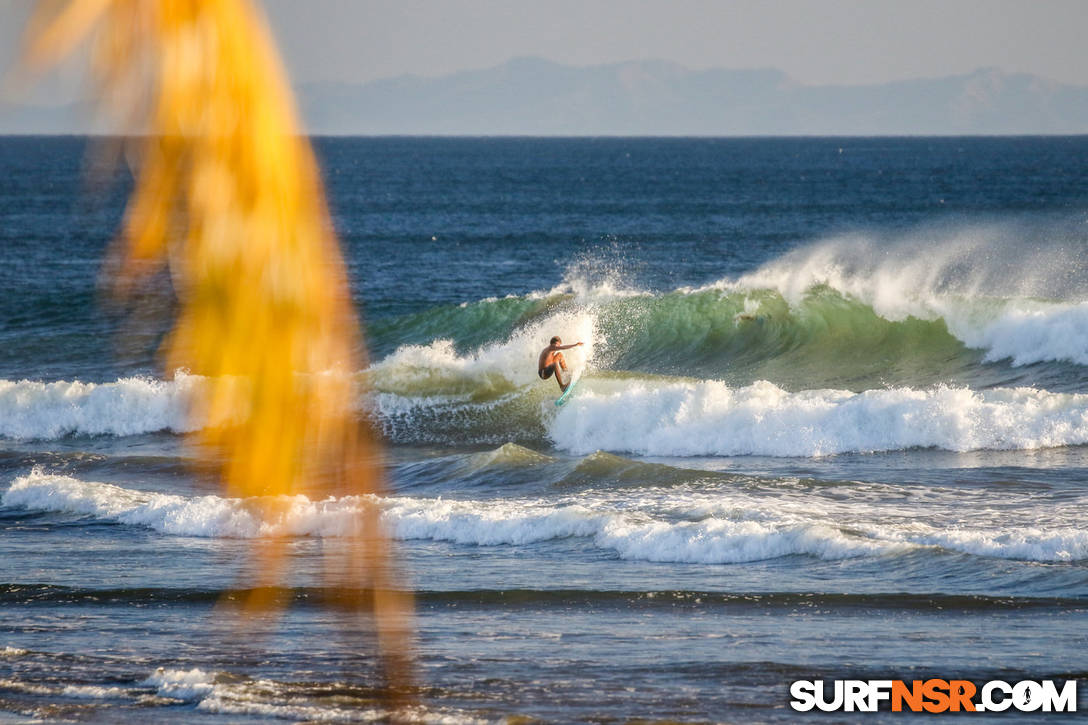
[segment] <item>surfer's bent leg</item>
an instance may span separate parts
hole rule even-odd
[[[559,365],[555,365],[555,375],[561,391],[565,392],[570,384],[570,376],[563,374],[567,371],[564,365],[561,369]]]
[[[568,370],[563,354],[556,354],[554,366],[557,382],[564,393],[570,385],[570,374],[564,375]]]
[[[554,357],[555,361],[552,366],[555,370],[556,379],[562,391],[565,392],[569,386],[571,381],[569,374],[564,375],[568,370],[564,357],[561,353],[557,353]]]

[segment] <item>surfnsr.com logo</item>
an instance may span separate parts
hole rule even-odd
[[[929,679],[925,680],[836,680],[826,683],[821,680],[792,682],[790,689],[792,709],[803,712],[815,709],[823,711],[870,712],[889,709],[893,712],[1002,712],[1010,709],[1022,712],[1075,712],[1077,708],[1077,680],[1066,680],[1060,688],[1051,680],[1027,680],[1011,683],[999,680],[988,681],[979,686],[968,680]]]

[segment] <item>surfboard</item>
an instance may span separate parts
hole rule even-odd
[[[559,398],[554,402],[557,407],[564,405],[577,384],[580,378],[574,378],[566,389]]]

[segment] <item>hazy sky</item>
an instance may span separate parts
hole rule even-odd
[[[408,73],[434,75],[495,65],[516,56],[533,55],[577,65],[646,58],[668,59],[692,67],[776,67],[807,84],[854,84],[961,73],[985,66],[1029,72],[1064,82],[1088,85],[1088,0],[424,0],[265,0],[265,5],[296,82],[319,80],[360,81]],[[18,34],[32,0],[0,0],[0,66],[6,68],[16,51]]]
[[[776,67],[807,84],[854,84],[967,72],[985,66],[1034,73],[1061,81],[1088,85],[1088,0],[535,0],[266,0],[265,4],[296,80],[363,80],[406,73],[437,75],[457,70],[493,66],[515,56],[534,55],[578,65],[642,58],[662,58],[693,67]]]

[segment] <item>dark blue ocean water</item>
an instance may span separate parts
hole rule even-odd
[[[371,354],[359,408],[382,431],[393,492],[383,506],[417,599],[422,702],[429,717],[491,721],[517,715],[549,721],[652,719],[747,722],[794,721],[786,689],[794,679],[955,677],[980,681],[1083,677],[1087,670],[1088,489],[1088,138],[900,139],[318,139],[315,144]],[[0,720],[154,721],[349,720],[376,717],[370,647],[337,637],[339,612],[320,603],[321,551],[335,544],[335,501],[328,518],[299,504],[291,513],[291,606],[265,639],[242,642],[214,606],[226,592],[254,582],[244,507],[189,468],[183,393],[200,381],[183,375],[166,383],[155,353],[172,309],[169,291],[135,311],[112,309],[97,289],[102,260],[123,214],[127,172],[104,175],[100,153],[83,138],[8,138],[0,146]],[[569,354],[581,381],[569,404],[556,409],[554,383],[536,379],[535,356],[552,334],[587,344]]]

